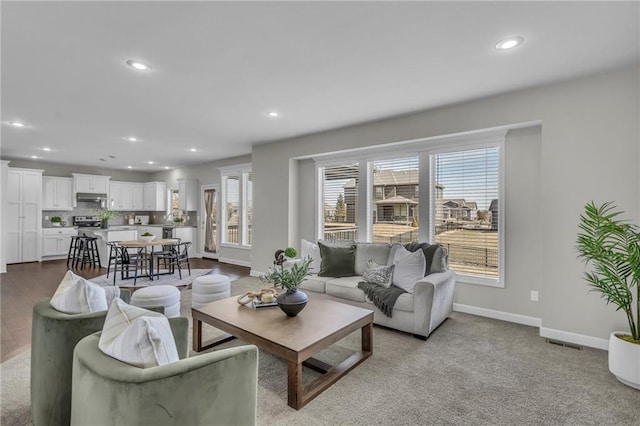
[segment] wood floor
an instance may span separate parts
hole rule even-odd
[[[33,305],[40,299],[52,296],[67,270],[66,260],[53,260],[44,262],[36,262],[7,265],[7,273],[0,274],[0,303],[1,335],[0,363],[30,348],[31,334],[31,321]],[[219,262],[211,259],[191,258],[190,263],[193,269],[211,269],[217,273],[228,275],[232,280],[249,276],[249,268]],[[77,274],[86,278],[92,278],[106,273],[106,268],[85,268],[84,271],[74,270]]]

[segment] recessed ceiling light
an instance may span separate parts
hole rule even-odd
[[[165,169],[167,170],[171,168],[168,166],[164,166],[164,170]]]
[[[137,60],[127,60],[126,62],[128,66],[140,71],[149,71],[153,68],[151,66]]]
[[[521,45],[524,41],[524,38],[521,36],[512,36],[514,37],[509,37],[502,40],[498,42],[494,47],[498,50],[509,50]]]
[[[132,169],[133,168],[130,164],[129,166],[128,164],[127,169]]]
[[[190,148],[190,151],[193,152],[197,152],[197,149],[195,148]]]
[[[152,165],[156,163],[153,161],[148,161],[147,164]]]
[[[27,127],[29,126],[25,123],[17,121],[9,121],[9,124],[14,127],[21,128]]]
[[[35,155],[31,155],[30,158],[35,159],[37,159],[39,157]]]
[[[51,148],[47,147],[43,147],[42,150],[42,151],[46,151],[47,152],[51,151]]]
[[[274,111],[269,111],[271,112],[267,112],[266,115],[272,118],[277,118],[279,115],[279,113]]]
[[[125,141],[126,140],[130,142],[138,142],[141,140],[133,136],[127,136],[129,137],[125,137]]]

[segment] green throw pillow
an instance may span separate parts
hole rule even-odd
[[[355,276],[355,260],[356,246],[355,244],[345,245],[334,245],[319,241],[318,245],[320,249],[321,261],[320,271],[317,276],[332,277],[340,277]]]

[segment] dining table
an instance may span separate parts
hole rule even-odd
[[[153,269],[153,254],[155,246],[172,246],[176,245],[180,243],[180,239],[167,238],[155,239],[150,241],[140,240],[127,240],[119,241],[118,244],[119,246],[127,248],[144,248],[144,256],[148,258],[149,263],[148,272],[148,276],[152,281],[154,276]],[[148,251],[150,248],[150,252]]]

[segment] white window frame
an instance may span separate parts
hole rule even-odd
[[[483,277],[456,272],[456,282],[503,288],[505,287],[505,195],[505,140],[508,126],[495,129],[409,141],[380,147],[371,147],[360,150],[314,157],[316,168],[316,214],[315,227],[317,238],[322,239],[324,234],[323,189],[323,167],[340,165],[350,162],[358,162],[359,166],[358,233],[360,241],[371,241],[372,237],[371,221],[372,217],[369,207],[373,193],[373,184],[371,180],[370,165],[375,160],[388,160],[409,156],[419,156],[419,200],[418,210],[420,219],[419,240],[431,242],[435,240],[433,217],[431,209],[435,201],[435,194],[433,190],[434,168],[431,163],[432,155],[441,153],[495,147],[499,147],[498,196],[499,202],[498,209],[498,278]]]
[[[252,173],[252,163],[247,163],[219,168],[221,185],[220,186],[220,197],[221,203],[219,219],[221,232],[220,239],[220,247],[238,248],[250,250],[252,246],[248,243],[247,204],[247,190],[248,174]],[[227,180],[231,177],[238,178],[239,182],[238,233],[238,243],[225,241],[227,233]]]

